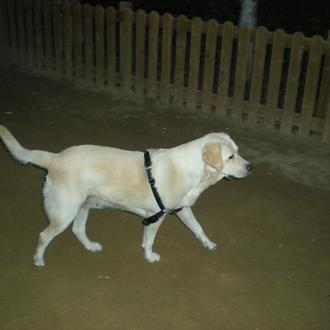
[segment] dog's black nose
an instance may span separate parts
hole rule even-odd
[[[250,163],[248,163],[246,169],[247,167],[247,171],[250,172],[252,171],[253,167],[254,166]]]

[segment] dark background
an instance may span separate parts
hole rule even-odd
[[[312,0],[308,1],[294,0],[259,0],[258,13],[258,25],[263,25],[272,30],[279,28],[285,29],[287,33],[293,33],[299,31],[304,33],[308,36],[319,34],[326,38],[330,27],[330,0]],[[239,0],[207,0],[209,1],[193,0],[135,0],[133,3],[134,9],[142,8],[149,12],[154,9],[160,13],[169,12],[176,16],[182,14],[186,15],[190,18],[196,16],[202,17],[204,19],[215,18],[221,23],[229,20],[237,24],[241,5]],[[100,4],[104,6],[111,5],[117,7],[118,1],[104,0],[82,0],[81,3],[90,3],[93,5]]]

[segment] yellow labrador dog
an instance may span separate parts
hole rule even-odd
[[[62,232],[73,222],[73,232],[86,249],[94,252],[102,250],[102,246],[88,238],[85,230],[89,209],[110,207],[132,212],[144,218],[144,231],[142,245],[146,259],[150,262],[160,261],[160,256],[151,249],[157,232],[166,215],[175,210],[182,221],[209,250],[213,250],[217,247],[206,235],[192,212],[191,208],[201,193],[210,186],[224,178],[231,179],[242,178],[248,175],[252,168],[251,164],[239,155],[237,146],[226,133],[211,133],[200,138],[173,148],[165,149],[151,149],[147,152],[129,151],[109,147],[90,145],[73,146],[57,154],[45,151],[24,149],[4,126],[0,126],[0,135],[4,143],[14,158],[23,163],[31,163],[48,171],[43,189],[44,207],[49,220],[48,226],[40,233],[37,248],[33,259],[36,266],[44,266],[44,252],[51,240]]]

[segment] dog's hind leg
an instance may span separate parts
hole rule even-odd
[[[100,251],[102,250],[102,246],[100,243],[91,241],[87,236],[86,233],[86,224],[88,216],[89,210],[89,209],[85,207],[81,207],[77,215],[74,219],[72,230],[75,235],[82,244],[86,249],[93,252]]]
[[[44,190],[44,207],[50,224],[39,234],[39,238],[37,248],[33,258],[34,264],[37,266],[45,266],[44,257],[45,251],[50,242],[67,228],[76,216],[81,204],[80,198],[75,198],[63,188],[59,187],[51,187],[51,183],[47,180]]]

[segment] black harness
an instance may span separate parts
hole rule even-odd
[[[152,175],[152,170],[151,172],[152,164],[149,151],[145,151],[144,154],[144,164],[146,171],[148,179],[148,181],[155,199],[160,209],[160,211],[153,215],[143,220],[143,225],[147,226],[156,222],[165,214],[167,213],[171,214],[175,214],[182,210],[182,208],[179,208],[172,211],[168,211],[165,207],[162,201],[157,189],[155,185],[155,180]]]

